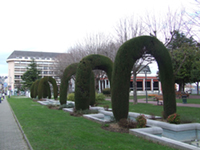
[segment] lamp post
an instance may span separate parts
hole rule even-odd
[[[147,90],[147,71],[148,71],[145,67],[144,71],[145,75],[145,86],[146,98],[146,103],[148,103]]]

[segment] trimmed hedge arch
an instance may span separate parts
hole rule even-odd
[[[46,77],[48,76],[44,77],[40,80],[38,88],[38,99],[41,99],[43,97],[43,93],[46,98],[46,94],[48,97],[52,97],[50,95],[51,91],[50,90],[49,91],[50,87],[48,87],[49,85],[45,83],[51,82],[50,83],[52,84],[53,88],[54,95],[54,99],[57,99],[58,95],[58,87],[54,78],[50,77]],[[47,89],[48,90],[47,93],[43,90],[45,90],[44,85],[47,86]]]
[[[40,80],[41,79],[37,79],[34,83],[34,93],[35,99],[38,95],[38,88]]]
[[[176,112],[175,90],[174,87],[174,79],[171,59],[167,49],[157,38],[148,36],[141,36],[132,39],[124,43],[119,49],[116,56],[112,76],[112,89],[111,96],[113,113],[116,120],[118,121],[123,118],[127,118],[128,114],[129,104],[129,90],[130,78],[131,74],[130,73],[132,68],[135,61],[141,57],[144,52],[144,48],[146,49],[147,53],[152,54],[155,58],[158,64],[160,77],[162,85],[163,96],[164,100],[164,116],[166,117]]]
[[[90,92],[89,103],[90,101],[89,105],[94,106],[95,102],[95,84],[94,80],[95,82],[94,74],[95,73],[91,72],[90,79]]]
[[[80,62],[77,69],[76,75],[75,94],[75,106],[76,110],[84,110],[89,109],[90,99],[91,94],[90,93],[90,83],[91,73],[93,69],[99,69],[104,70],[107,74],[110,81],[111,81],[112,72],[113,62],[107,57],[106,56],[93,54],[94,55],[89,55],[83,58]]]
[[[70,80],[71,76],[75,74],[76,72],[77,66],[78,68],[78,63],[74,63],[70,65],[64,70],[63,76],[61,80],[60,91],[60,104],[63,105],[61,104],[66,104],[67,98],[68,82]]]
[[[35,82],[33,82],[30,88],[30,94],[31,98],[35,98],[34,91]]]

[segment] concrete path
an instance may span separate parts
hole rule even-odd
[[[0,103],[0,150],[29,150],[29,148],[18,125],[13,114],[10,106],[6,99]]]

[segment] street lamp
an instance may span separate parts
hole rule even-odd
[[[148,71],[146,67],[143,69],[143,70],[145,74],[145,85],[146,99],[146,103],[148,103],[147,90],[147,73]]]

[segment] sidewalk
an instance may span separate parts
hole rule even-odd
[[[13,114],[10,106],[6,99],[4,99],[0,104],[0,150],[29,150],[28,146],[18,125]]]

